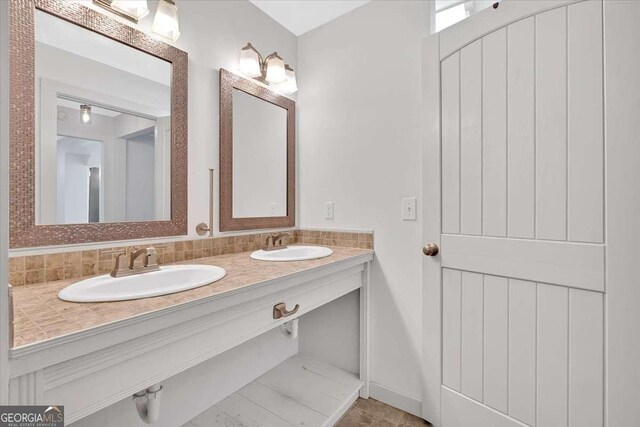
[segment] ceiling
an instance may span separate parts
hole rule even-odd
[[[249,0],[255,5],[268,15],[297,36],[301,35],[340,16],[369,2],[371,0]]]

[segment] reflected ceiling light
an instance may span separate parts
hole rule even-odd
[[[136,23],[141,19],[145,17],[149,12],[147,0],[93,0],[93,3],[119,16]]]
[[[298,90],[296,78],[294,70],[287,64],[285,65],[286,75],[286,80],[278,85],[278,89],[283,93],[290,94],[294,93]]]
[[[287,66],[286,67],[283,59],[275,52],[263,58],[261,54],[255,49],[251,43],[247,43],[241,50],[240,55],[239,68],[239,72],[248,77],[256,79],[264,83],[274,85],[278,85],[279,90],[284,90],[280,87],[285,85],[288,93],[294,93],[297,89],[294,70]]]
[[[91,106],[84,104],[80,106],[80,114],[81,122],[85,124],[91,124]]]
[[[180,34],[177,8],[173,0],[159,0],[152,27],[152,32],[173,42],[177,40]]]

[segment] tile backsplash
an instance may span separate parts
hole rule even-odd
[[[9,283],[13,286],[21,286],[27,284],[35,284],[86,277],[109,273],[114,265],[115,254],[105,252],[128,249],[132,246],[116,246],[109,248],[71,252],[59,252],[41,255],[17,256],[9,259]],[[162,264],[255,250],[261,248],[269,232],[243,235],[207,238],[157,243],[151,241],[138,244],[139,247],[154,246],[158,252],[158,261]],[[373,249],[373,233],[309,230],[294,230],[290,235],[289,243],[311,244],[368,249]]]
[[[344,247],[349,247],[365,249],[373,249],[373,233],[338,232],[336,231],[309,230],[296,230],[295,237],[297,243]]]

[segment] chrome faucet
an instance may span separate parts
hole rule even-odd
[[[127,249],[114,251],[105,251],[100,254],[116,254],[114,266],[110,274],[114,278],[156,271],[160,270],[160,269],[157,263],[157,255],[156,248],[152,247],[140,249],[134,247],[130,252]],[[129,261],[128,265],[121,261],[121,257],[129,255]],[[137,265],[136,266],[136,261],[142,257],[142,263]]]
[[[266,251],[269,251],[282,249],[286,249],[288,246],[283,243],[283,238],[291,236],[287,233],[272,233],[265,239],[265,244],[262,249]]]

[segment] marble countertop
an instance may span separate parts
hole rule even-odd
[[[373,252],[372,250],[340,247],[331,247],[335,253],[331,256],[314,260],[291,262],[267,262],[250,259],[250,252],[244,252],[199,259],[175,264],[193,264],[216,265],[222,267],[227,271],[227,275],[218,282],[191,290],[152,298],[125,301],[94,303],[77,303],[63,301],[57,298],[57,293],[65,287],[82,279],[59,281],[41,284],[18,286],[13,289],[14,341],[14,348],[20,347],[56,338],[140,315],[261,283],[266,281],[280,278]]]

